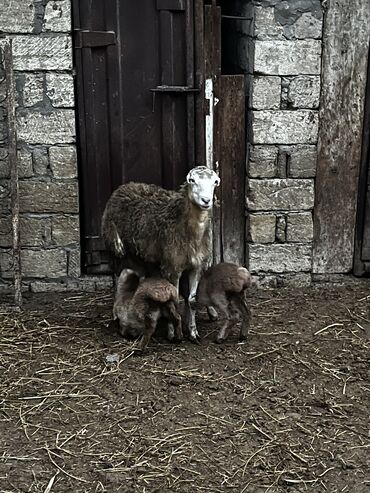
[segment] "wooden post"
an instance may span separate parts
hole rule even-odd
[[[15,107],[15,91],[13,67],[12,46],[12,40],[7,40],[3,46],[3,52],[4,66],[6,81],[6,101],[8,128],[8,155],[10,171],[11,214],[12,218],[13,261],[14,279],[14,287],[15,303],[16,307],[20,308],[22,304],[22,298],[21,287],[22,281],[20,251],[19,216],[19,190],[18,179],[17,156],[17,141],[16,130]]]
[[[340,273],[351,272],[353,265],[354,239],[361,147],[362,126],[365,100],[366,70],[369,45],[369,27],[370,17],[369,0],[341,0],[329,3],[324,22],[322,69],[322,83],[320,107],[320,122],[316,186],[313,257],[313,273]]]

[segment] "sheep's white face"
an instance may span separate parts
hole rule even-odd
[[[198,166],[189,171],[187,178],[187,182],[189,186],[189,197],[191,201],[203,210],[209,210],[213,207],[214,190],[220,183],[220,178],[214,171],[204,166]]]

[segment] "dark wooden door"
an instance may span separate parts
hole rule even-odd
[[[355,242],[355,248],[354,271],[355,275],[370,275],[370,50],[369,52],[367,78],[365,102],[362,140],[361,161],[359,175],[358,203],[357,212],[357,224]]]
[[[129,181],[138,181],[156,184],[173,189],[183,182],[188,170],[197,163],[204,164],[204,139],[202,135],[203,103],[201,55],[195,47],[201,45],[202,29],[202,0],[143,0],[136,2],[129,0],[73,0],[73,10],[79,145],[81,221],[84,272],[97,273],[108,271],[103,242],[100,235],[101,217],[107,200],[114,189],[122,183]]]

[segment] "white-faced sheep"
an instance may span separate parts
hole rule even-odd
[[[141,350],[145,349],[155,331],[160,318],[165,318],[173,328],[178,340],[182,340],[181,318],[177,309],[177,292],[175,287],[168,281],[162,278],[154,278],[140,279],[138,274],[130,269],[123,269],[118,279],[115,300],[113,310],[113,319],[119,321],[120,333],[124,336],[138,337],[142,335]]]
[[[204,274],[199,283],[197,293],[197,301],[201,304],[206,306],[211,319],[218,319],[222,324],[216,339],[217,343],[222,343],[227,337],[232,327],[241,319],[240,340],[243,340],[247,338],[250,323],[251,313],[245,298],[246,290],[251,285],[251,275],[247,269],[238,265],[229,263],[220,263],[209,268]]]
[[[122,185],[115,190],[107,203],[102,220],[102,232],[107,248],[118,260],[122,260],[121,266],[138,269],[137,261],[142,262],[144,266],[157,265],[162,277],[168,280],[179,290],[180,277],[186,278],[181,284],[180,290],[185,300],[185,323],[191,340],[196,340],[199,336],[196,328],[194,302],[200,275],[209,266],[212,254],[211,238],[214,189],[220,182],[218,175],[212,170],[204,166],[194,167],[188,174],[186,183],[177,191],[166,190],[158,186],[139,183],[130,183]],[[143,270],[139,271],[143,276],[151,273]]]

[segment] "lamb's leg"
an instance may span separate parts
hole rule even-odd
[[[175,286],[177,293],[177,297],[179,300],[179,290],[180,278],[178,274],[174,272],[170,273],[170,269],[167,269],[169,268],[165,265],[161,267],[161,271],[162,277],[169,280],[169,282]],[[167,329],[167,339],[171,342],[174,338],[176,332],[176,337],[178,336],[177,331],[176,322],[175,324],[175,328],[173,323],[169,321]],[[181,331],[181,336],[182,336],[182,332]]]
[[[215,294],[211,297],[212,304],[216,309],[218,313],[219,317],[218,317],[221,327],[217,335],[216,340],[217,343],[221,343],[225,341],[230,330],[232,325],[230,321],[229,303],[225,293],[224,292]]]
[[[180,316],[176,307],[175,303],[171,302],[168,307],[171,319],[173,320],[173,325],[171,323],[172,327],[174,325],[174,334],[176,334],[176,338],[178,341],[182,341],[183,337],[181,320],[181,316]]]
[[[141,351],[144,351],[156,329],[157,323],[160,316],[160,310],[157,310],[146,315],[145,318],[145,328],[143,336],[141,342],[140,347]]]
[[[232,302],[234,308],[239,314],[241,319],[241,323],[239,339],[243,340],[247,339],[248,334],[250,325],[251,317],[251,312],[247,302],[245,298],[245,294],[243,293],[233,295]]]

